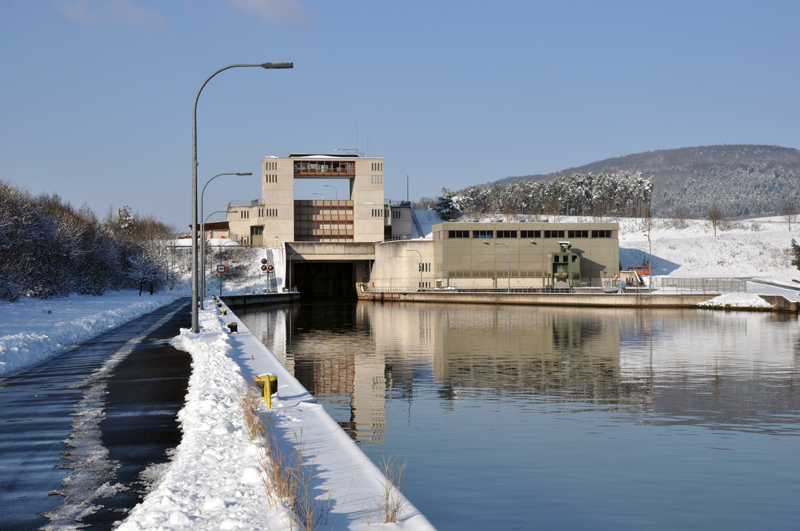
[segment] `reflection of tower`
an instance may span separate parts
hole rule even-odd
[[[386,425],[385,401],[386,383],[384,372],[385,363],[383,355],[369,350],[360,350],[354,355],[355,369],[351,406],[353,418],[358,434],[358,438],[365,442],[382,443]]]

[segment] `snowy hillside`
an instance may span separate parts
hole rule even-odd
[[[724,222],[718,226],[716,238],[710,222],[702,220],[686,220],[682,223],[671,219],[654,219],[650,233],[653,258],[652,265],[653,275],[679,277],[751,277],[774,280],[790,285],[792,279],[800,279],[800,272],[791,263],[789,251],[791,239],[800,240],[800,225],[794,224],[790,233],[786,222],[777,217],[734,222]],[[648,265],[648,243],[646,225],[640,220],[621,219],[620,224],[620,261],[623,268],[640,265]]]

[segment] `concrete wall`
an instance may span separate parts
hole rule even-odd
[[[509,285],[508,278],[509,260],[511,272],[511,287],[542,287],[547,274],[549,255],[560,251],[559,241],[571,241],[572,250],[581,256],[581,281],[600,286],[604,273],[606,278],[612,278],[619,273],[618,223],[444,223],[433,226],[433,240],[435,244],[435,276],[444,286],[459,287],[502,288]],[[492,231],[496,235],[497,231],[516,231],[516,238],[473,238],[471,231]],[[567,236],[569,230],[589,231],[589,238],[571,238]],[[612,238],[591,238],[592,230],[611,231]],[[449,231],[470,231],[469,238],[449,238]],[[544,231],[560,231],[565,231],[565,237],[544,238]],[[541,238],[521,237],[521,231],[541,231]]]
[[[435,274],[433,270],[434,256],[434,242],[430,240],[398,240],[400,241],[383,242],[375,244],[375,260],[370,281],[374,286],[389,287],[405,287],[417,289],[420,283],[420,275],[419,264],[423,263],[422,279],[423,287],[431,288],[435,286]]]
[[[265,211],[265,217],[257,219],[257,223],[264,226],[264,241],[266,245],[278,247],[284,242],[294,240],[294,168],[293,159],[267,157],[262,162],[262,201]]]
[[[360,158],[355,160],[356,176],[351,181],[350,196],[354,203],[354,242],[372,242],[384,240],[384,205],[383,158]],[[379,169],[373,169],[375,164],[380,164]]]

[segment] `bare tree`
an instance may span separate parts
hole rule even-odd
[[[720,221],[723,220],[723,215],[722,211],[715,201],[713,201],[707,212],[707,218],[711,223],[714,230],[714,236],[716,237],[717,226]]]
[[[780,213],[783,218],[788,224],[788,230],[791,231],[791,224],[796,221],[797,216],[797,212],[793,203],[790,199],[786,199],[782,206],[781,212]]]

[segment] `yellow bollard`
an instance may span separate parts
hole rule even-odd
[[[278,384],[277,377],[275,374],[265,373],[267,374],[260,375],[254,378],[254,381],[257,387],[264,389],[264,400],[267,404],[267,408],[271,410],[271,398],[272,394],[277,394],[278,390]]]
[[[222,308],[221,311],[222,316],[226,316],[226,309],[224,308]]]

